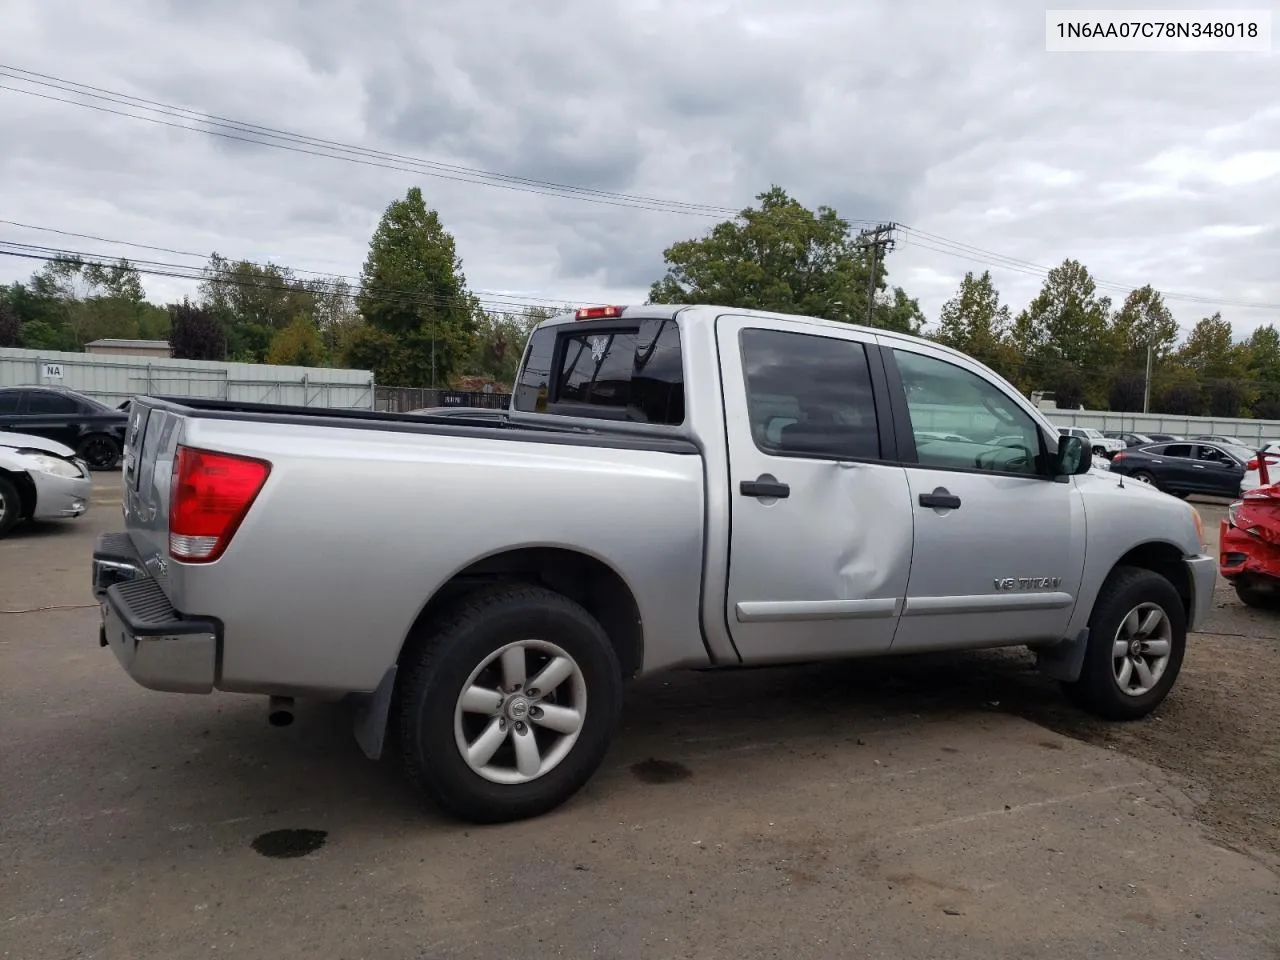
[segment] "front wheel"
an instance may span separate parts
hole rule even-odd
[[[1068,696],[1080,706],[1107,720],[1131,720],[1143,718],[1163,702],[1179,673],[1186,645],[1186,617],[1181,598],[1167,578],[1145,568],[1118,567],[1102,586],[1089,621],[1089,639],[1081,675],[1077,681],[1064,685]]]
[[[535,585],[507,585],[473,593],[412,640],[402,661],[399,714],[402,761],[412,781],[449,814],[480,824],[522,819],[546,813],[568,800],[587,782],[603,760],[619,717],[622,694],[621,669],[607,634],[586,610],[562,595]]]

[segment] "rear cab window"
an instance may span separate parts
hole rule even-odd
[[[673,319],[641,319],[630,321],[625,317],[619,320],[571,322],[539,328],[531,337],[511,405],[519,412],[675,426],[685,423],[683,356],[678,322]]]

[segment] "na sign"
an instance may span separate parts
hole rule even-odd
[[[60,363],[53,363],[45,362],[43,365],[43,378],[46,380],[61,380],[63,377],[63,365]]]

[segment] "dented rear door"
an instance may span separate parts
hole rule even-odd
[[[892,464],[893,439],[884,378],[874,335],[798,321],[723,315],[717,321],[729,456],[731,536],[726,605],[728,628],[739,653],[748,663],[884,652],[891,646],[910,571],[913,517],[904,468]]]

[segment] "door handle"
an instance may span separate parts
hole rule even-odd
[[[747,497],[784,499],[789,497],[790,489],[788,484],[774,480],[757,479],[753,481],[745,480],[740,482],[740,493]]]
[[[949,493],[944,488],[940,488],[931,493],[919,493],[918,501],[921,506],[926,507],[946,509],[958,509],[962,502],[960,497]]]
[[[1205,466],[1202,464],[1193,464],[1193,467],[1197,469],[1205,469]]]

